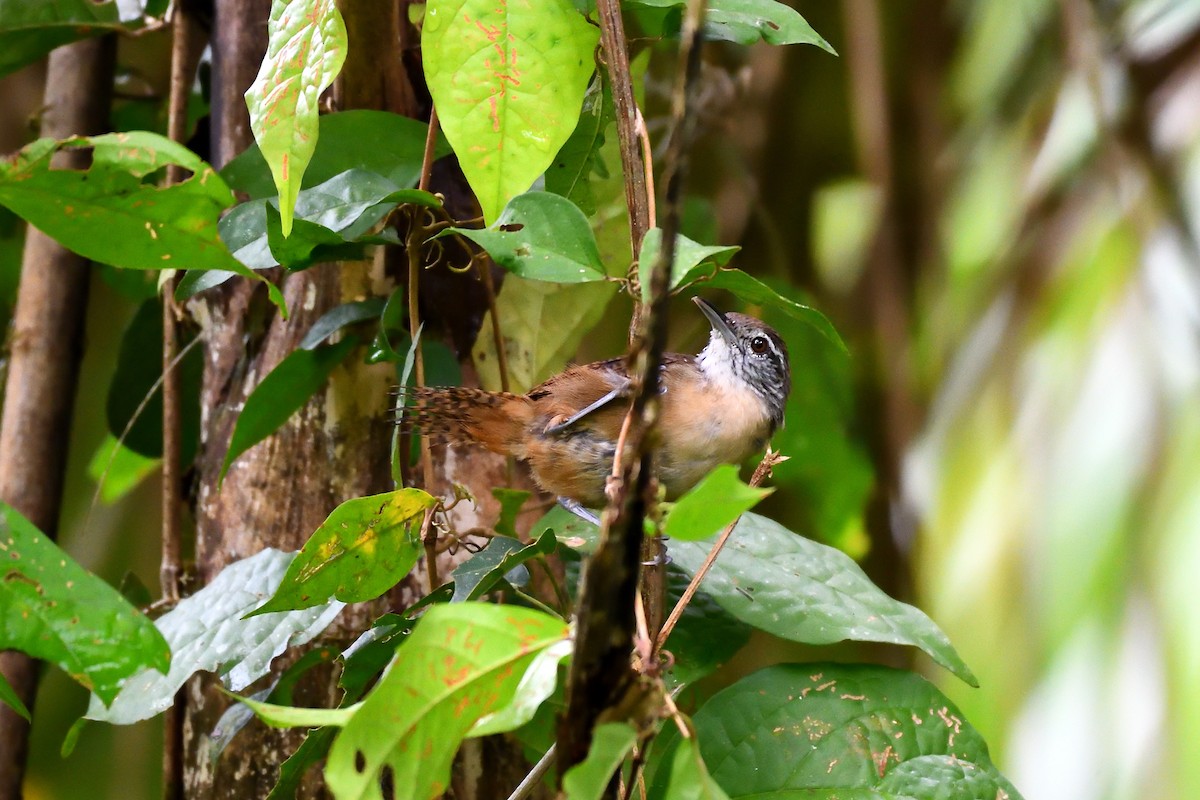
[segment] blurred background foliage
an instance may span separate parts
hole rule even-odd
[[[788,456],[764,512],[859,557],[878,584],[930,613],[981,679],[978,691],[928,669],[988,740],[997,763],[1030,800],[1200,798],[1200,636],[1192,615],[1200,557],[1200,5],[1192,0],[845,0],[836,3],[797,2],[797,8],[842,54],[837,60],[812,48],[712,46],[703,76],[704,133],[694,162],[687,231],[695,238],[744,245],[736,265],[792,293],[804,292],[831,317],[850,345],[850,360],[830,354],[807,328],[773,317],[792,347],[795,382],[787,426],[775,442]],[[156,572],[157,490],[152,464],[124,458],[110,475],[132,487],[94,503],[96,453],[106,447],[103,399],[116,368],[121,332],[146,290],[105,274],[93,282],[87,352],[73,438],[62,541],[82,562],[117,585],[128,570],[152,584]],[[34,742],[31,797],[156,796],[158,727],[86,731],[70,761],[59,760],[58,745],[86,698],[61,675],[43,682]],[[167,38],[152,33],[121,41],[120,127],[162,127]],[[45,73],[36,65],[0,80],[0,152],[29,140]],[[8,322],[19,265],[21,225],[0,214],[0,318]],[[585,343],[581,358],[609,356],[623,347],[628,309],[618,300]],[[649,127],[660,135],[670,59],[651,57],[645,83]],[[705,323],[679,307],[676,347],[695,346]],[[757,637],[741,662],[779,661],[796,654]]]

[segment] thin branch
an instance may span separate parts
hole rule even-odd
[[[714,544],[704,562],[692,579],[659,632],[655,650],[660,651],[697,591],[701,583],[727,542],[741,517],[739,516],[724,529]],[[788,458],[772,451],[769,447],[753,475],[749,485],[753,487],[760,486],[766,478],[770,476],[772,468]]]

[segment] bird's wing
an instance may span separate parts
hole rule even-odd
[[[628,397],[631,383],[627,373],[625,359],[617,358],[590,364],[571,367],[532,390],[527,396],[536,403],[539,411],[548,421],[545,433],[559,433],[588,418],[601,427],[610,427],[613,422],[619,423],[623,411],[613,402]],[[663,372],[668,373],[676,364],[690,363],[694,357],[682,354],[668,353],[663,355]],[[596,418],[599,412],[605,412],[603,420]]]

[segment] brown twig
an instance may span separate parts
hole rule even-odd
[[[484,288],[485,288],[491,321],[492,334],[496,351],[501,388],[505,392],[510,392],[510,383],[506,349],[504,342],[496,301],[496,293],[491,268],[490,259],[480,259],[478,262]]]
[[[727,542],[741,517],[739,516],[724,529],[714,544],[705,560],[693,577],[663,625],[657,637],[656,651],[660,651],[684,612],[696,593],[701,583]],[[749,486],[758,487],[770,475],[773,467],[788,458],[771,450],[769,446],[751,479]]]

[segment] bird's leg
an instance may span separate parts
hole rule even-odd
[[[598,516],[578,502],[572,499],[559,496],[557,500],[560,506],[587,522],[600,526],[600,520]]]

